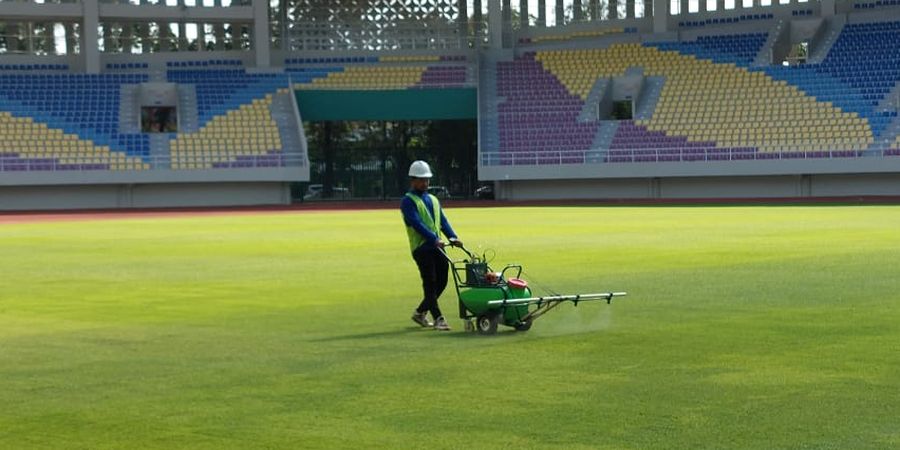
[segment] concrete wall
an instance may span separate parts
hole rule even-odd
[[[497,199],[510,200],[594,199],[603,200],[633,199],[711,199],[788,198],[865,196],[900,196],[900,173],[885,174],[792,175],[774,176],[638,178],[616,179],[521,180],[495,182]]]
[[[617,77],[614,78],[612,82],[612,101],[618,101],[631,100],[635,102],[639,99],[643,84],[644,79],[641,68],[636,73],[632,73]]]
[[[820,18],[811,18],[807,19],[798,19],[790,21],[790,40],[793,44],[808,40],[813,40],[824,25],[824,20]]]
[[[282,205],[290,203],[289,184],[283,182],[257,183],[204,183],[125,185],[34,186],[10,186],[0,187],[0,210],[115,209],[124,208],[179,207],[233,206],[262,205]]]
[[[143,107],[160,106],[169,106],[176,107],[178,104],[178,93],[176,84],[167,82],[146,82],[139,85],[138,92],[138,104]]]
[[[850,173],[869,174],[900,173],[900,157],[829,158],[735,161],[611,163],[523,165],[480,165],[479,170],[479,180],[488,181],[573,179],[634,178],[716,177],[790,175],[805,174],[846,174]]]

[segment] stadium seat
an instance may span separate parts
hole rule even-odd
[[[763,72],[747,69],[767,35],[758,33],[745,35],[702,37],[691,43],[620,44],[598,49],[558,50],[527,53],[511,62],[499,62],[497,68],[497,94],[506,99],[498,108],[498,133],[501,153],[539,153],[534,162],[561,160],[561,155],[591,148],[600,123],[596,121],[579,122],[578,118],[591,89],[598,79],[622,76],[629,67],[641,67],[647,76],[663,77],[665,81],[651,119],[620,122],[610,145],[607,161],[614,162],[731,160],[754,159],[753,154],[782,153],[805,157],[833,156],[838,152],[864,150],[874,141],[874,134],[866,118],[810,96],[786,81],[773,79]]]

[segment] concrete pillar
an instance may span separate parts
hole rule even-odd
[[[502,26],[501,30],[502,42],[503,47],[509,47],[511,42],[512,31],[511,27],[512,23],[512,19],[511,0],[501,0],[501,8]]]
[[[139,25],[141,45],[141,53],[151,53],[153,44],[150,35],[149,28],[149,24],[143,23]]]
[[[468,19],[467,0],[458,0],[457,4],[458,14],[457,25],[459,37],[459,44],[460,48],[467,48],[468,36]]]
[[[662,33],[668,31],[668,19],[670,11],[670,0],[652,0],[653,33]]]
[[[635,1],[633,0],[626,0],[625,4],[626,4],[625,18],[630,19],[636,18],[635,17]]]
[[[213,34],[215,38],[215,44],[214,49],[218,51],[225,50],[225,29],[224,24],[220,23],[213,23]],[[213,5],[218,8],[222,7],[222,0],[214,0]]]
[[[481,47],[482,37],[482,32],[484,28],[483,20],[483,16],[482,9],[483,9],[482,0],[473,0],[473,19],[475,27],[475,35],[477,46]]]
[[[835,4],[836,4],[835,0],[821,0],[820,4],[821,12],[821,17],[830,17],[834,16],[836,11]]]
[[[30,55],[34,53],[34,41],[35,35],[33,22],[26,22],[25,25],[25,53]]]
[[[19,45],[20,41],[18,37],[19,25],[10,23],[6,25],[7,41],[7,51],[11,53],[17,52],[19,49]]]
[[[502,28],[503,30],[501,11],[501,5],[500,0],[488,0],[488,23],[489,43],[491,48],[499,49],[502,48]]]
[[[573,22],[581,22],[584,20],[583,13],[582,0],[573,0]]]
[[[589,0],[588,20],[592,21],[596,21],[600,20],[599,0]]]
[[[159,52],[169,52],[169,43],[171,38],[168,27],[168,23],[162,22],[158,22],[159,32]]]
[[[216,23],[214,26],[214,31],[216,42],[215,49],[220,51],[226,49],[225,44],[225,36],[226,38],[225,29],[225,24],[221,23]],[[220,3],[220,0],[217,0],[217,3]]]
[[[103,35],[102,35],[105,52],[111,52],[119,45],[113,37],[112,30],[112,24],[108,22],[103,26]],[[82,49],[82,53],[85,51]]]
[[[546,0],[538,0],[538,13],[537,18],[538,16],[537,26],[542,27],[547,27],[546,6]]]
[[[50,23],[45,23],[41,30],[37,31],[36,26],[34,31],[35,37],[34,41],[35,43],[34,48],[35,52],[40,51],[46,52],[48,54],[56,54],[55,41],[52,22]]]
[[[564,24],[564,7],[563,0],[556,0],[555,8],[556,16],[556,21],[555,26],[560,26]]]
[[[618,19],[618,2],[623,0],[608,0],[608,19],[613,20]]]
[[[74,26],[73,22],[68,22],[64,24],[65,30],[66,52],[67,55],[71,55],[74,54],[77,44],[77,40],[75,39]]]
[[[179,28],[178,51],[187,51],[189,46],[189,42],[188,40],[186,31],[187,27],[186,28],[187,22],[179,22]]]
[[[529,15],[528,0],[519,0],[520,30],[523,30],[529,27]]]
[[[264,0],[252,0],[253,22],[253,42],[252,47],[255,54],[255,67],[264,68],[270,67],[271,63],[270,50],[270,34],[268,24],[268,2]]]
[[[681,9],[680,10],[680,15],[683,16],[687,15],[689,12],[689,0],[681,0],[680,5]]]
[[[119,43],[123,53],[131,53],[134,46],[135,41],[134,34],[134,29],[135,25],[132,23],[123,23],[122,26],[122,30],[120,34]]]
[[[99,49],[96,43],[98,42],[99,10],[98,0],[82,0],[82,6],[83,12],[81,34],[81,53],[86,73],[96,74],[100,72],[100,62]]]
[[[286,51],[292,50],[291,40],[289,35],[288,10],[288,4],[287,0],[280,0],[279,20],[281,35],[281,50]]]

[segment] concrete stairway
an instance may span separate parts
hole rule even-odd
[[[641,98],[635,108],[634,117],[635,120],[649,120],[652,116],[658,103],[665,81],[665,77],[646,77]]]

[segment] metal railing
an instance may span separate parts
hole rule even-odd
[[[701,151],[694,149],[672,148],[670,149],[636,150],[619,150],[611,151],[603,149],[558,151],[511,151],[507,152],[489,151],[482,151],[480,157],[483,166],[511,165],[551,165],[597,163],[635,163],[658,162],[683,162],[687,163],[704,162],[783,160],[845,158],[900,156],[900,149],[876,150],[840,150],[836,149],[807,151],[790,151],[772,152],[727,148]]]
[[[305,167],[309,164],[306,156],[293,154],[283,155],[248,155],[232,156],[227,160],[206,155],[196,155],[172,157],[170,155],[142,158],[141,162],[127,163],[109,161],[93,158],[50,157],[38,158],[0,157],[0,178],[3,173],[28,172],[64,172],[68,173],[79,172],[142,172],[156,170],[194,171],[200,170],[245,169],[275,169]]]

